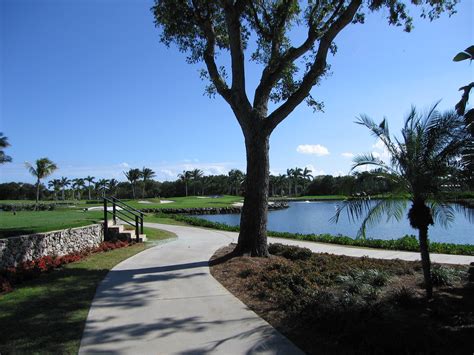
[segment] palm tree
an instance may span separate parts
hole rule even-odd
[[[117,180],[113,178],[114,179],[110,179],[109,183],[108,181],[108,186],[110,194],[114,196],[115,195],[118,184],[118,182]]]
[[[2,164],[13,161],[12,160],[12,158],[4,153],[3,149],[9,147],[10,145],[8,141],[8,138],[4,136],[2,132],[0,132],[0,164]]]
[[[233,191],[235,191],[235,195],[238,195],[245,178],[245,176],[243,172],[237,169],[233,169],[228,172],[229,179],[229,184],[230,193],[231,195]]]
[[[462,117],[454,113],[441,114],[435,110],[436,104],[425,116],[419,115],[413,107],[405,122],[401,140],[391,138],[387,123],[385,119],[378,125],[365,115],[361,116],[356,123],[366,126],[373,134],[383,142],[391,157],[388,164],[371,154],[361,155],[354,158],[353,170],[361,166],[375,166],[377,175],[382,179],[389,181],[397,187],[389,198],[375,202],[366,197],[359,197],[346,200],[338,208],[333,220],[337,221],[342,210],[347,207],[348,214],[352,219],[361,217],[365,215],[359,234],[364,236],[366,226],[378,222],[384,213],[401,220],[405,210],[407,200],[399,200],[400,196],[408,196],[411,206],[408,212],[408,218],[411,226],[418,230],[421,257],[427,298],[432,298],[431,266],[428,245],[428,227],[436,222],[446,225],[452,221],[454,217],[452,206],[446,203],[445,196],[442,191],[449,183],[449,179],[457,172],[455,167],[458,159],[469,139],[469,135],[464,128]]]
[[[93,184],[95,179],[95,177],[89,176],[88,176],[83,180],[87,181],[88,185],[88,200],[91,200],[91,184]]]
[[[184,182],[185,186],[185,192],[186,198],[188,195],[188,183],[191,178],[191,172],[189,171],[184,171],[180,174],[178,174],[178,178],[182,181]]]
[[[60,181],[61,181],[62,199],[63,200],[65,200],[65,188],[71,184],[71,180],[70,180],[66,177],[61,177]]]
[[[47,158],[43,158],[36,160],[35,165],[26,162],[25,165],[26,167],[33,176],[37,178],[36,187],[36,200],[35,209],[37,208],[40,195],[40,184],[42,179],[52,174],[57,168],[56,164]]]
[[[58,192],[61,188],[61,180],[59,179],[53,179],[48,182],[48,187],[53,189],[54,197],[55,200],[58,200]]]
[[[141,171],[138,169],[131,169],[127,172],[124,172],[125,175],[131,184],[132,190],[133,199],[136,199],[136,195],[135,190],[136,183],[141,177]]]
[[[96,181],[95,187],[99,194],[103,197],[105,197],[107,189],[108,189],[110,181],[107,179],[100,179],[97,183]]]
[[[190,176],[193,181],[193,194],[196,195],[196,186],[199,181],[200,183],[200,181],[204,174],[202,170],[199,169],[195,169],[190,172]]]
[[[291,196],[291,184],[292,178],[294,171],[294,169],[287,169],[286,174],[287,179],[288,183],[288,196]]]
[[[303,169],[301,168],[296,167],[295,169],[290,169],[293,171],[292,174],[293,179],[294,183],[295,196],[297,196],[298,192],[298,181],[302,178],[303,174]]]
[[[313,175],[311,175],[312,171],[306,167],[305,167],[302,173],[303,183],[303,190],[306,191],[306,185],[307,181],[311,181],[313,179]]]
[[[143,167],[143,168],[141,171],[141,176],[143,180],[143,186],[142,197],[145,198],[146,196],[146,182],[154,177],[155,177],[155,173],[152,169]]]
[[[78,194],[77,193],[78,199],[79,200],[81,200],[81,193],[82,191],[85,187],[85,182],[83,178],[76,178],[78,179],[73,179],[73,186],[78,189],[77,190]]]

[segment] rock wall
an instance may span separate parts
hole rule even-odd
[[[57,231],[20,236],[3,239],[0,239],[0,269],[17,266],[20,263],[33,260],[45,256],[62,256],[77,252],[81,252],[87,249],[97,247],[104,239],[103,227],[102,223],[88,226]]]
[[[215,207],[192,208],[141,208],[140,210],[145,213],[153,213],[176,214],[198,215],[211,214],[239,214],[243,211],[241,206],[232,206],[230,207],[221,207],[213,208]],[[275,210],[284,209],[289,207],[286,202],[276,202],[268,205],[268,210]]]

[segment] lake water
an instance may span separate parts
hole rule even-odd
[[[306,234],[322,234],[326,233],[334,235],[339,234],[355,238],[362,222],[351,222],[348,218],[346,212],[342,212],[338,223],[334,224],[329,221],[335,212],[338,201],[317,201],[315,202],[290,202],[288,209],[273,211],[269,212],[268,230]],[[446,228],[436,224],[429,227],[429,237],[432,241],[462,244],[474,244],[474,222],[462,213],[455,211],[455,221]],[[418,235],[417,231],[410,226],[405,213],[404,218],[400,221],[392,219],[388,222],[384,216],[378,224],[367,228],[366,235],[371,238],[384,239],[396,239],[408,234]],[[220,215],[204,215],[194,216],[211,221],[234,225],[240,225],[240,214],[222,214]]]

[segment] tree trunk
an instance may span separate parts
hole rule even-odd
[[[36,185],[37,188],[36,191],[36,200],[35,209],[39,208],[38,207],[39,200],[40,188],[40,180],[38,177]]]
[[[243,255],[260,256],[264,257],[268,256],[267,237],[267,223],[269,180],[269,134],[257,133],[248,133],[245,139],[247,163],[247,174],[244,204],[242,211],[240,227],[240,232],[235,253],[239,255]]]
[[[89,183],[88,192],[88,199],[91,200],[91,188]]]
[[[432,298],[433,286],[432,288],[431,269],[431,265],[429,252],[428,235],[428,226],[423,226],[419,228],[419,233],[420,249],[422,265],[424,277],[425,286],[427,298],[430,299]]]
[[[188,195],[188,185],[186,181],[185,183],[185,192],[186,198]]]
[[[143,180],[143,185],[142,198],[145,198],[146,190],[146,180]]]

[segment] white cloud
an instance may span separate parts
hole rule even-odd
[[[122,168],[129,168],[130,166],[128,163],[124,162],[123,162],[118,165]]]
[[[319,144],[313,145],[306,144],[304,145],[299,145],[296,149],[298,153],[305,154],[309,154],[313,155],[322,156],[328,155],[330,154],[327,148]]]
[[[344,176],[345,175],[343,171],[339,170],[338,171],[334,171],[332,175],[336,177],[340,176]]]
[[[342,155],[340,156],[343,156],[345,158],[353,158],[355,156],[354,153],[350,152],[344,152],[340,154]]]

